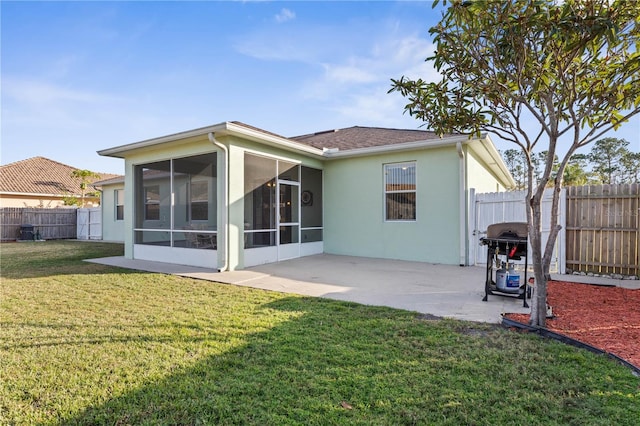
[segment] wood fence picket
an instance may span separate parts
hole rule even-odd
[[[568,272],[591,273],[605,275],[640,276],[640,183],[613,185],[593,185],[565,188],[561,196],[558,222],[563,228],[559,235],[550,270],[563,273]],[[486,253],[482,247],[474,246],[490,224],[509,221],[526,222],[525,203],[526,192],[522,191],[481,194],[473,194],[474,203],[471,217],[473,221],[468,228],[472,231],[470,238],[471,254],[469,259],[476,264],[483,264]],[[543,241],[548,233],[551,191],[547,189],[543,202]]]
[[[590,272],[601,274],[640,275],[640,184],[623,184],[619,185],[595,185],[567,188],[567,218],[566,228],[567,250],[567,266],[571,271]]]
[[[77,231],[76,217],[77,213],[76,209],[70,208],[57,208],[53,209],[31,208],[0,208],[0,232],[2,241],[9,241],[20,239],[20,230],[22,225],[34,225],[34,232],[39,232],[41,239],[76,239]]]

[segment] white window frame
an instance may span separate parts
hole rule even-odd
[[[115,220],[118,221],[123,221],[124,219],[124,190],[122,189],[115,189],[114,192],[115,215]],[[118,215],[119,211],[118,207],[122,207],[122,218],[119,218]],[[119,198],[122,197],[122,201],[121,205],[119,202]]]
[[[383,216],[384,222],[396,222],[407,223],[416,222],[418,217],[417,208],[418,199],[417,194],[417,185],[418,181],[417,172],[417,163],[415,160],[409,161],[383,164]],[[387,194],[403,194],[405,193],[413,193],[415,198],[414,205],[415,217],[408,219],[389,219],[387,209]],[[408,167],[413,167],[415,181],[413,190],[404,189],[400,190],[387,190],[387,172],[390,167],[402,167],[406,165]]]

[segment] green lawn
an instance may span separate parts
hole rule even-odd
[[[640,381],[629,370],[604,357],[554,342],[488,325],[448,320],[427,320],[411,312],[250,289],[190,279],[124,270],[83,262],[84,258],[121,255],[122,245],[87,242],[49,242],[41,243],[9,243],[1,245],[0,366],[0,424],[246,424],[269,425],[292,424],[369,424],[391,425],[412,424],[491,425],[514,424],[637,425],[640,418]]]

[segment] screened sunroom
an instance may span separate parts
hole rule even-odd
[[[244,265],[248,266],[288,259],[311,254],[322,253],[322,171],[286,160],[250,153],[244,154]]]
[[[211,153],[140,164],[134,167],[134,248],[136,258],[153,260],[182,258],[193,259],[198,264],[215,265],[218,256],[214,252],[217,248],[217,153]]]

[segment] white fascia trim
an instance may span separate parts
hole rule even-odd
[[[94,182],[90,185],[95,186],[106,186],[123,184],[125,181],[125,177],[120,177],[122,178],[112,178],[107,180]]]
[[[494,170],[495,170],[497,175],[502,177],[503,182],[508,189],[513,189],[516,185],[515,181],[512,176],[502,158],[488,134],[485,134],[480,140],[485,152],[492,161],[486,163]]]
[[[308,145],[297,142],[281,137],[265,133],[230,122],[225,123],[225,129],[215,132],[216,136],[231,135],[238,136],[261,143],[285,149],[290,151],[308,154],[315,156],[318,158],[323,158],[323,151]]]
[[[152,146],[160,144],[198,136],[206,135],[210,132],[216,132],[222,130],[227,123],[219,123],[219,124],[177,133],[141,141],[123,145],[98,151],[96,152],[102,156],[108,156],[120,158],[124,158],[124,153],[133,150]]]
[[[214,125],[191,130],[123,145],[98,151],[98,155],[124,158],[125,153],[129,151],[152,146],[176,141],[193,137],[204,136],[213,132],[216,136],[237,136],[264,144],[281,148],[290,151],[308,154],[319,158],[323,158],[323,152],[322,150],[281,137],[266,133],[230,122],[225,122]]]
[[[328,159],[334,159],[354,157],[365,156],[394,152],[413,150],[417,149],[434,148],[449,146],[453,146],[459,143],[465,144],[476,139],[471,138],[467,135],[460,135],[439,139],[435,139],[418,141],[370,147],[353,149],[342,151],[326,150],[323,156]]]

